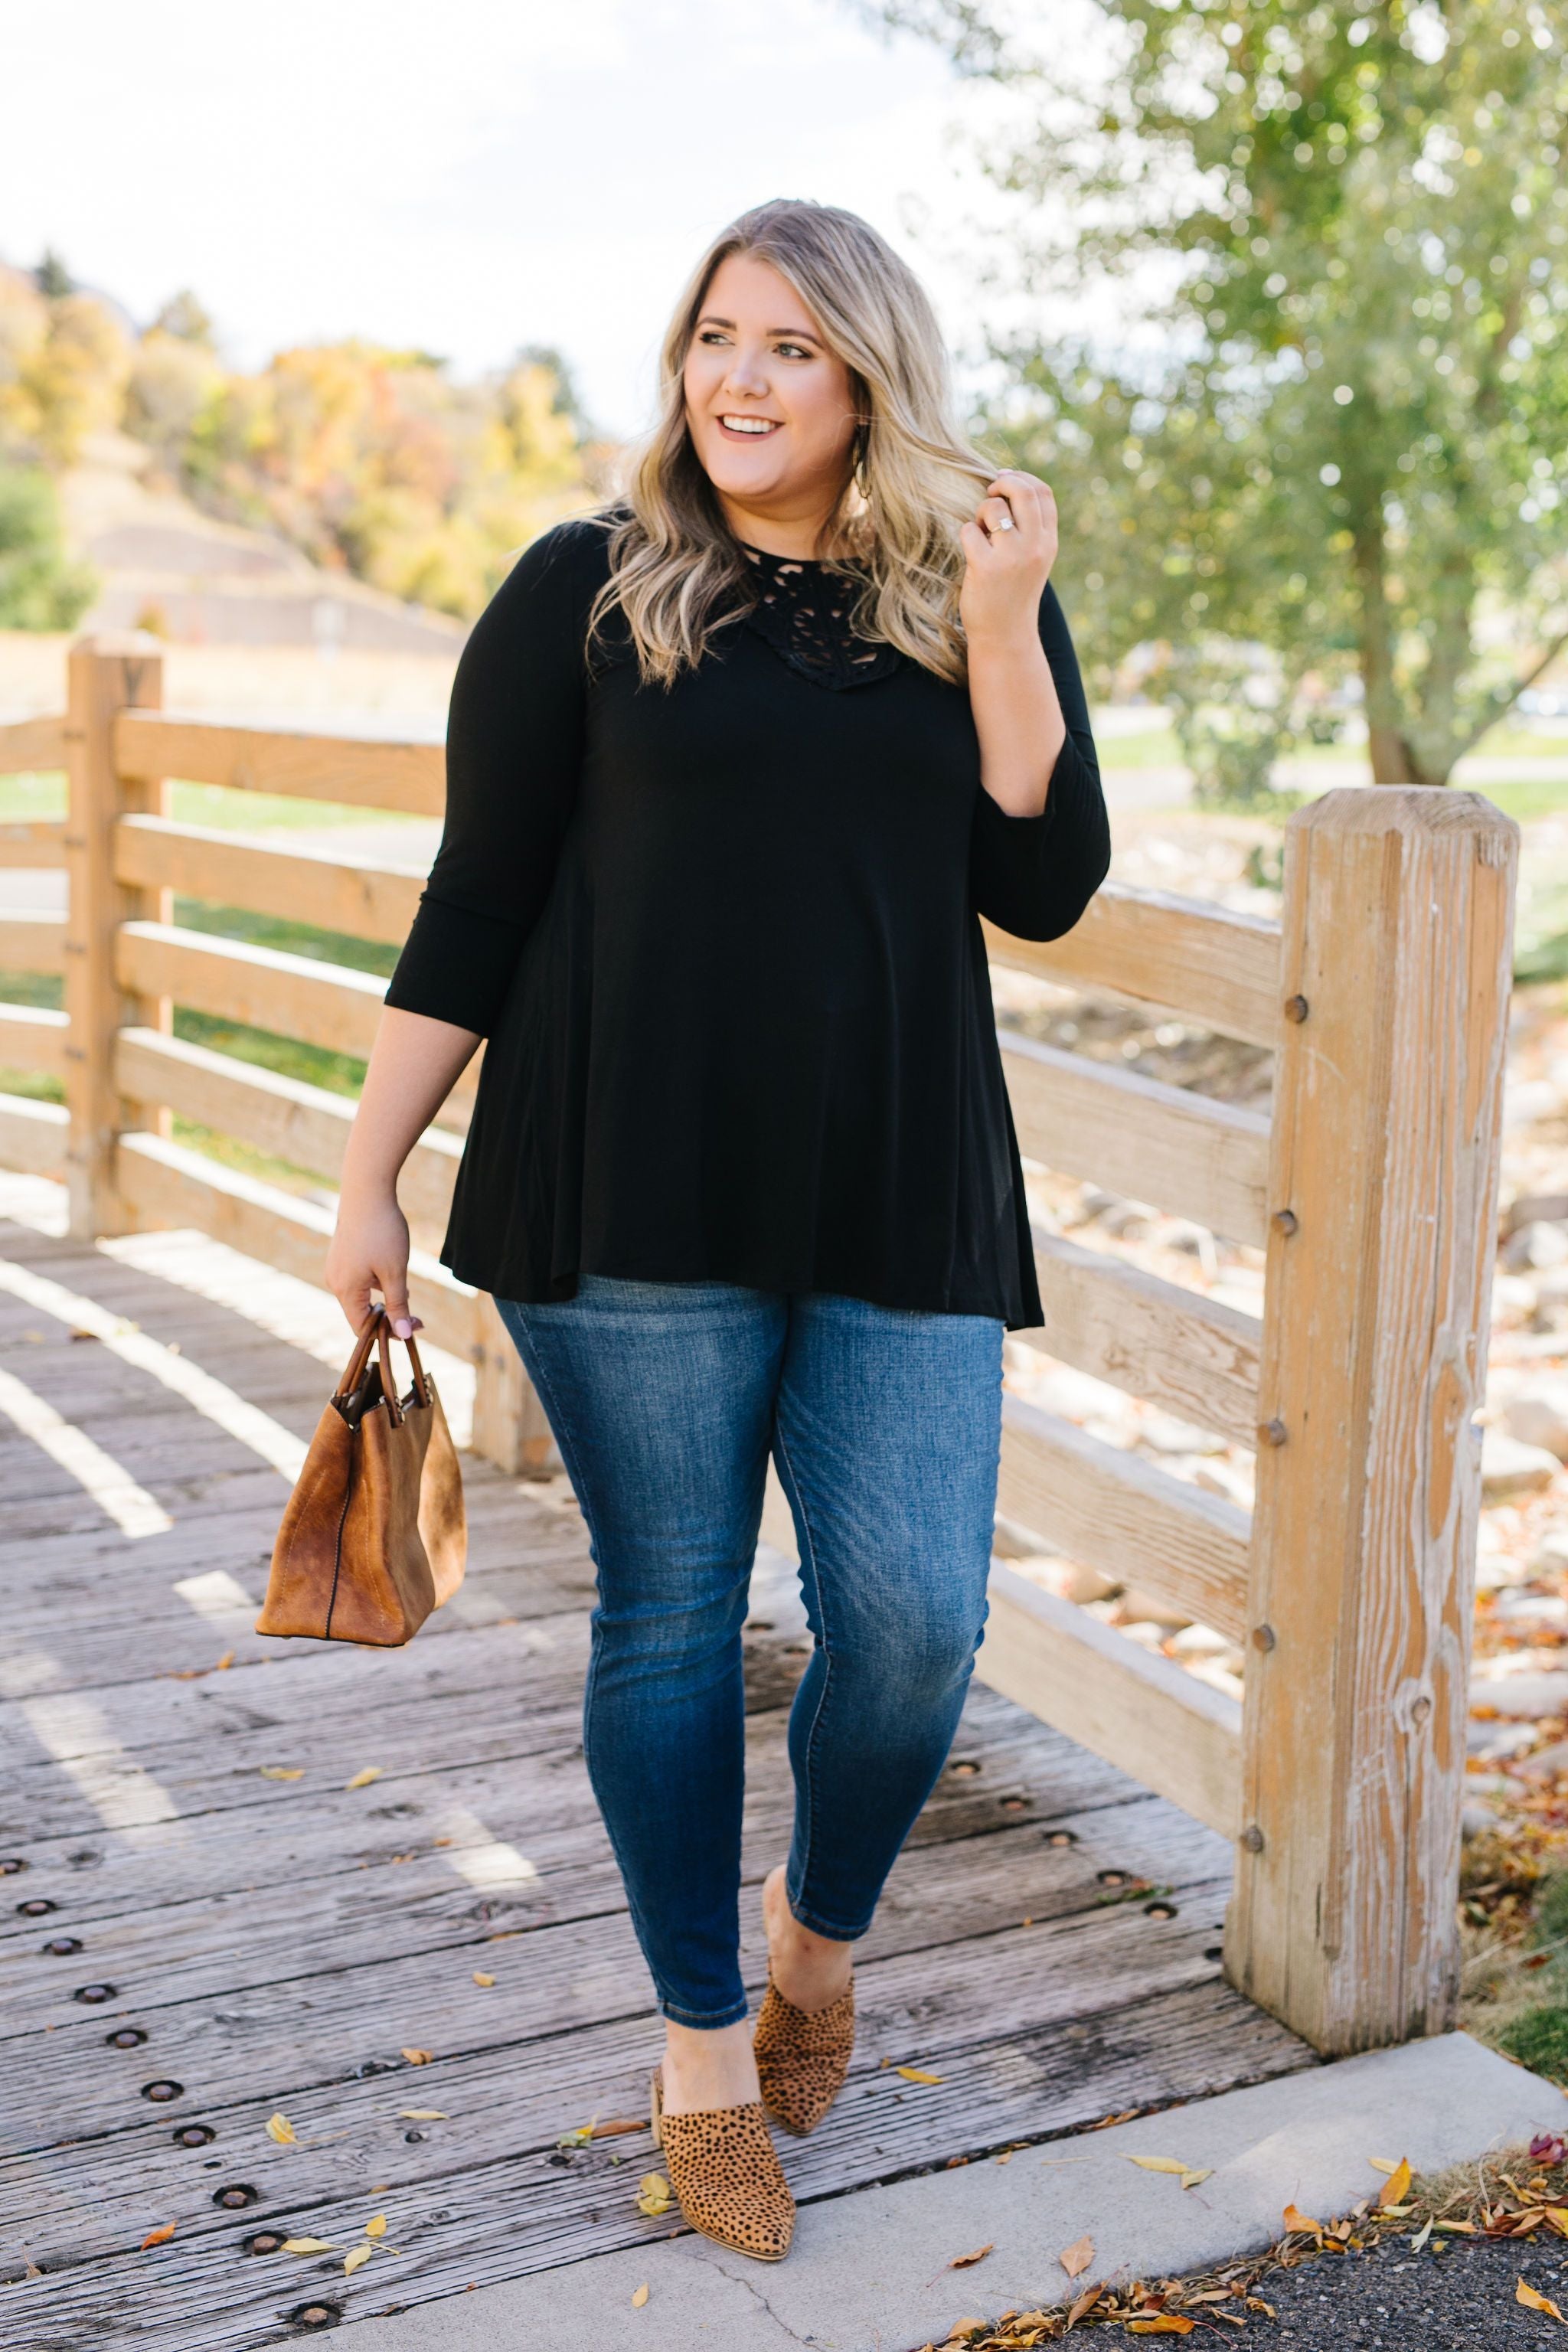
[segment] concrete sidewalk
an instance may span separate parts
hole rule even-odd
[[[1565,2095],[1459,2033],[1345,2061],[1095,2133],[818,2203],[801,2210],[793,2252],[783,2265],[757,2265],[689,2233],[355,2325],[355,2352],[599,2352],[609,2347],[647,2345],[651,2352],[901,2352],[942,2339],[956,2321],[1063,2300],[1068,2283],[1057,2256],[1087,2234],[1095,2251],[1082,2281],[1182,2273],[1268,2244],[1279,2235],[1287,2201],[1321,2220],[1344,2211],[1382,2185],[1368,2159],[1407,2158],[1417,2170],[1434,2170],[1568,2123]],[[1194,2189],[1127,2161],[1133,2156],[1173,2158],[1213,2175]],[[991,2245],[982,2263],[954,2273],[952,2258]],[[647,2302],[634,2308],[632,2294],[646,2283]]]

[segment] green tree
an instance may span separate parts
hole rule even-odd
[[[46,247],[35,275],[37,290],[48,299],[59,299],[77,292],[76,281],[59,256],[52,247]]]
[[[89,568],[68,557],[54,487],[48,476],[37,467],[7,466],[0,460],[0,628],[60,632],[74,627],[94,595],[97,584]]]
[[[1006,345],[1011,381],[984,420],[1013,457],[1051,478],[1064,511],[1064,567],[1088,640],[1116,660],[1136,644],[1165,643],[1169,679],[1192,727],[1204,695],[1248,691],[1248,726],[1263,760],[1299,731],[1305,698],[1352,665],[1362,680],[1376,778],[1437,784],[1568,642],[1568,184],[1561,151],[1568,106],[1568,5],[1551,0],[1369,0],[1358,10],[1290,0],[1100,0],[1093,40],[1039,39],[1037,53],[969,0],[891,0],[882,17],[944,40],[959,67],[1009,87],[1020,118],[987,166],[1025,205],[1023,281],[1050,328]],[[1136,330],[1074,334],[1055,322],[1110,284]],[[1243,675],[1255,647],[1270,655],[1273,685]]]

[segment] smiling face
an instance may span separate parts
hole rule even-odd
[[[683,371],[686,419],[692,444],[737,535],[781,555],[809,554],[842,493],[849,469],[858,418],[849,370],[828,348],[816,321],[787,280],[770,265],[745,254],[731,254],[718,267],[704,296]]]

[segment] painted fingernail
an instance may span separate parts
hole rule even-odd
[[[396,1337],[405,1339],[411,1336],[415,1327],[413,1321],[407,1318],[398,1318],[394,1320],[392,1328]]]

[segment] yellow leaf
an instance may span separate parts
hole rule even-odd
[[[270,1766],[259,1768],[260,1776],[278,1781],[294,1781],[303,1777],[303,1768],[289,1768]]]
[[[647,2216],[654,2217],[668,2212],[671,2205],[671,2193],[669,2182],[661,2173],[654,2172],[640,2178],[637,2209]]]
[[[1213,2168],[1184,2172],[1180,2179],[1180,2186],[1184,2191],[1192,2189],[1211,2177]]]
[[[630,2299],[633,2308],[640,2308],[646,2305],[649,2297],[649,2284],[645,2282],[635,2290]]]
[[[1436,2223],[1436,2231],[1468,2235],[1475,2234],[1476,2226],[1473,2222],[1463,2220],[1449,2220],[1438,2219]]]
[[[233,1664],[237,1653],[232,1649],[224,1654],[216,1664],[215,1671],[226,1671]]]
[[[382,1776],[384,1767],[368,1767],[362,1769],[351,1778],[344,1785],[346,1790],[353,1790],[368,1785]]]
[[[970,2252],[952,2258],[948,2266],[954,2269],[966,2268],[980,2263],[994,2250],[994,2242],[989,2241],[986,2244]]]
[[[1126,2159],[1143,2169],[1186,2178],[1194,2168],[1180,2159],[1132,2156]]]
[[[1399,2164],[1378,2193],[1377,2204],[1380,2210],[1402,2203],[1409,2191],[1412,2182],[1412,2171],[1407,2160],[1402,2158]]]
[[[343,2260],[343,2269],[345,2275],[351,2275],[371,2258],[374,2249],[370,2244],[363,2242],[352,2249]]]
[[[426,2050],[410,2046],[402,2048],[399,2053],[410,2065],[419,2066],[432,2063],[433,2053]]]
[[[1138,2334],[1164,2334],[1184,2336],[1194,2331],[1196,2323],[1189,2318],[1176,2315],[1165,2314],[1148,2318],[1133,2318],[1125,2323],[1128,2332]]]
[[[400,2118],[414,2120],[439,2120],[449,2119],[445,2111],[424,2109],[405,2109],[398,2111]]]
[[[1518,2304],[1547,2314],[1561,2322],[1563,2318],[1563,2313],[1552,2300],[1540,2294],[1521,2277],[1517,2283],[1515,2299]]]
[[[297,2136],[292,2126],[287,2117],[279,2111],[268,2118],[265,2127],[268,2136],[279,2145],[296,2145]]]
[[[495,1986],[496,1979],[492,1974],[476,1970],[472,1974],[472,1979],[477,1986],[486,1989]]]
[[[1057,2259],[1070,2279],[1078,2278],[1093,2259],[1094,2250],[1092,2239],[1086,2234],[1061,2252]]]
[[[365,2236],[374,2239],[384,2237],[387,2227],[387,2221],[384,2213],[379,2213],[368,2221],[363,2226]]]
[[[932,2085],[941,2084],[944,2078],[932,2073],[922,2071],[908,2065],[899,2065],[893,2070],[905,2079],[923,2084]]]
[[[1100,2285],[1091,2284],[1078,2296],[1068,2313],[1068,2326],[1069,2329],[1075,2326],[1079,2319],[1086,2315],[1100,2299],[1103,2290]]]
[[[1288,2203],[1283,2210],[1282,2219],[1288,2231],[1302,2231],[1321,2235],[1321,2224],[1300,2212],[1294,2203]]]
[[[1373,2157],[1368,2159],[1369,2165],[1385,2175],[1392,2175],[1397,2171],[1399,2160],[1390,2159]]]
[[[316,2237],[300,2237],[284,2240],[281,2251],[298,2255],[304,2255],[337,2251],[331,2242]]]
[[[141,2241],[141,2250],[144,2251],[172,2239],[175,2232],[176,2223],[171,2222],[154,2228]]]

